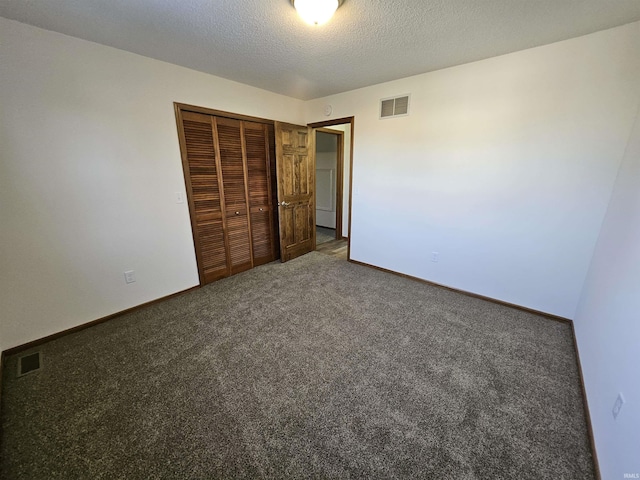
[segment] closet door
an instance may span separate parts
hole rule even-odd
[[[225,219],[223,214],[224,204],[220,173],[220,160],[215,147],[214,132],[211,116],[190,112],[181,112],[182,121],[178,126],[182,128],[181,135],[183,167],[185,171],[185,182],[190,198],[191,219],[201,284],[205,284],[229,275],[227,247],[224,234]]]
[[[220,160],[224,197],[227,240],[229,248],[230,275],[252,268],[252,246],[250,233],[251,229],[248,205],[247,178],[245,148],[242,121],[219,117],[214,117],[214,129],[217,151],[217,156]]]
[[[182,104],[175,104],[180,142],[193,234],[201,285],[251,268],[274,260],[279,256],[278,215],[274,207],[276,203],[274,126],[259,119],[253,120],[249,117],[237,118],[230,114]]]
[[[275,259],[274,248],[274,228],[272,202],[270,162],[268,134],[267,126],[261,123],[243,122],[248,182],[249,205],[254,266],[265,264]]]

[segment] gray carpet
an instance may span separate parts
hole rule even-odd
[[[43,345],[44,369],[16,379],[16,356],[8,357],[3,382],[1,474],[3,479],[189,479],[246,478],[425,478],[441,480],[502,479],[594,479],[571,335],[569,325],[313,253],[284,264],[272,263]]]
[[[336,239],[336,230],[324,227],[316,226],[316,246]]]

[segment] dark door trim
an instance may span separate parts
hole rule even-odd
[[[355,117],[351,116],[352,117],[347,117],[308,124],[307,126],[313,129],[320,129],[324,127],[347,124],[350,124],[351,129],[350,150],[349,175],[349,212],[347,248],[347,259],[351,262],[351,257],[350,253],[351,249],[352,225],[352,209],[353,187],[353,177],[354,135]]]
[[[275,121],[273,120],[233,113],[209,108],[174,102],[174,107],[176,111],[187,111],[219,117],[223,117],[238,120],[242,120],[257,123],[262,123],[270,125],[274,125]]]

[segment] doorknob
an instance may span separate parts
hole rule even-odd
[[[289,203],[282,201],[284,202],[280,202],[279,201],[278,206],[285,206],[285,207],[290,205],[290,201]]]

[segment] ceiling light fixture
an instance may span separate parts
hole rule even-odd
[[[313,25],[320,25],[326,23],[333,15],[337,9],[343,2],[345,0],[291,0],[291,2],[298,12],[301,18],[306,22]]]

